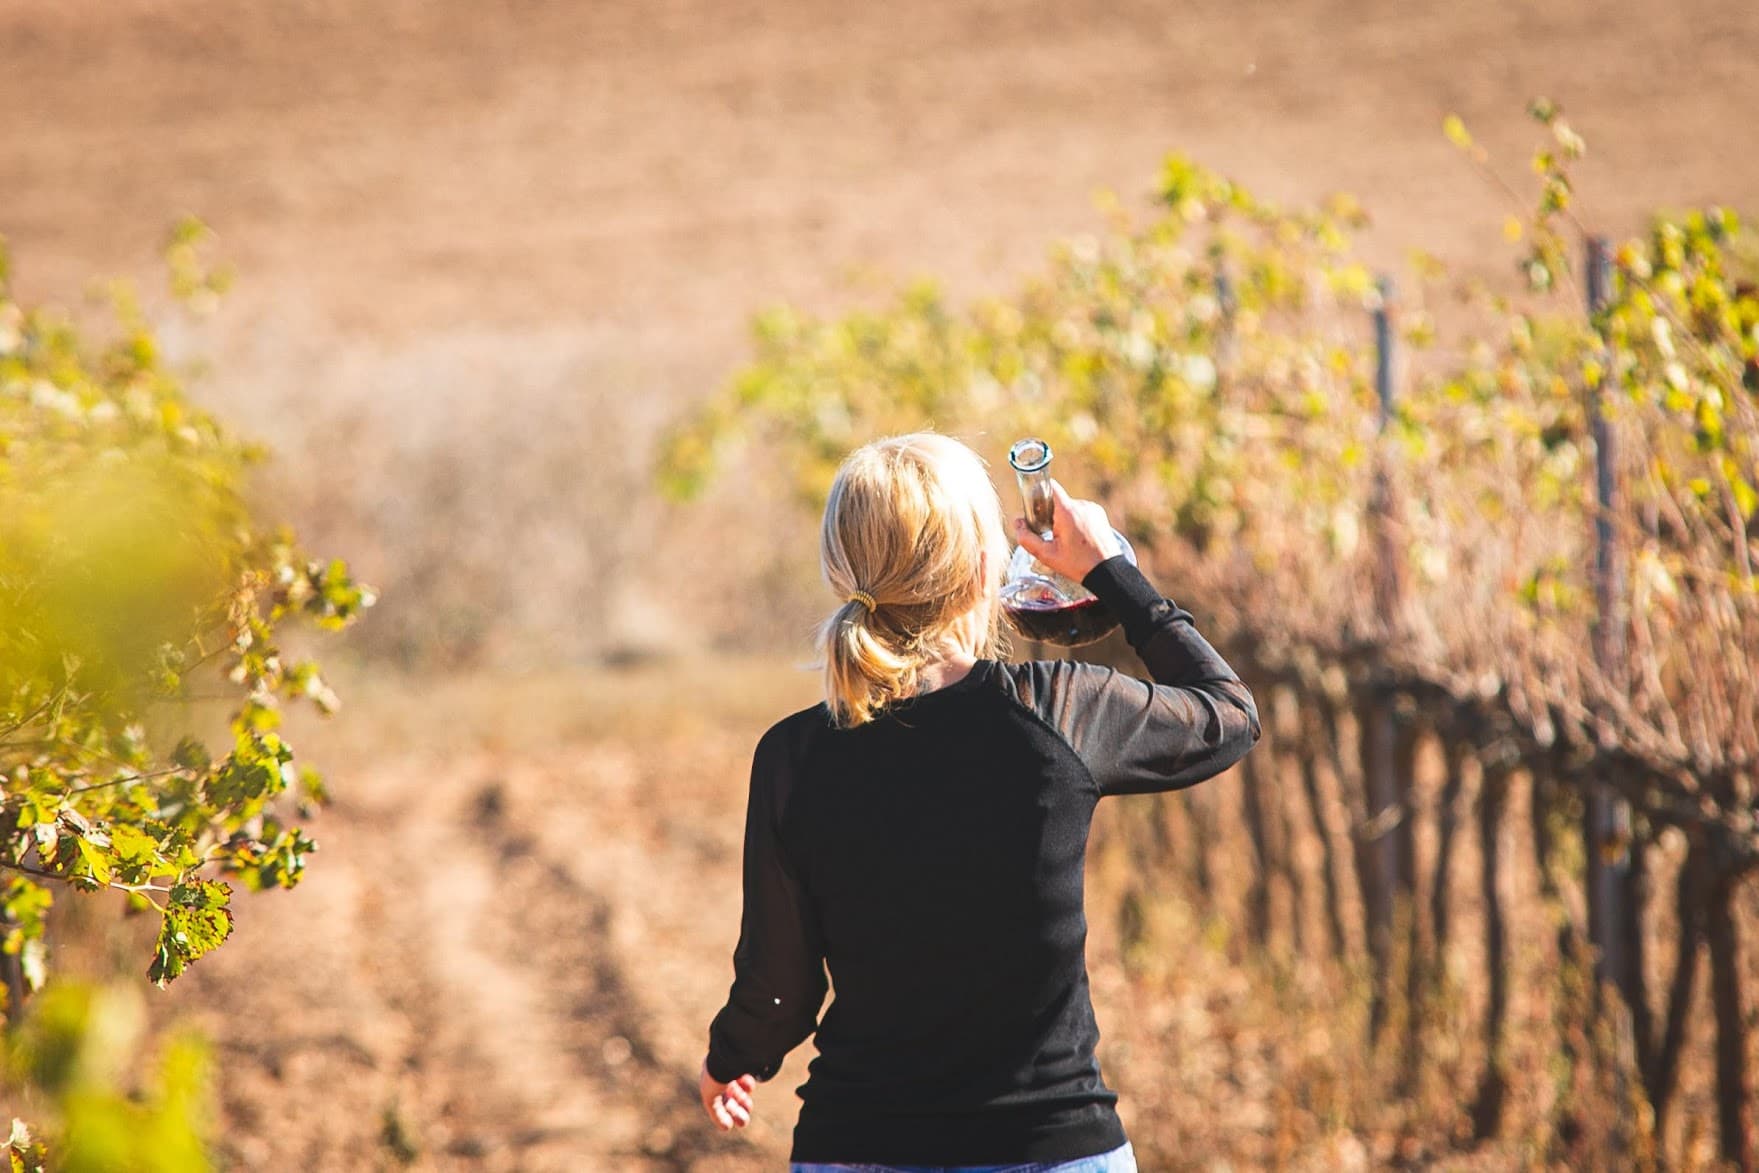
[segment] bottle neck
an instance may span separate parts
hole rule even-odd
[[[1051,479],[1047,463],[1045,467],[1029,472],[1017,471],[1016,475],[1023,502],[1024,516],[1032,530],[1048,540],[1052,532],[1054,512],[1054,499],[1051,487]]]

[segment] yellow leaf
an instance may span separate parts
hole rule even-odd
[[[1739,476],[1735,476],[1730,479],[1730,486],[1736,507],[1743,521],[1750,520],[1759,506],[1759,491]]]
[[[1521,220],[1517,217],[1510,215],[1504,221],[1503,232],[1506,240],[1511,243],[1518,242],[1523,234],[1523,226]]]

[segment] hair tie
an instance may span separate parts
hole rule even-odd
[[[848,595],[847,602],[857,602],[863,605],[870,612],[877,610],[877,603],[872,595],[865,591],[857,590]]]

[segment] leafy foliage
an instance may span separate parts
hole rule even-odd
[[[210,1168],[202,1138],[207,1130],[208,1059],[205,1047],[190,1035],[166,1039],[143,1090],[133,1089],[130,1066],[138,1050],[145,1017],[138,990],[122,985],[103,987],[58,982],[37,999],[9,1043],[7,1062],[11,1079],[51,1105],[56,1123],[46,1145],[36,1140],[28,1126],[15,1118],[6,1151],[13,1173],[37,1173],[50,1168],[68,1173],[189,1173]]]
[[[326,630],[344,627],[374,600],[341,563],[310,559],[286,531],[260,525],[244,495],[245,477],[263,454],[188,401],[128,290],[117,290],[118,330],[93,343],[55,312],[20,305],[11,295],[0,254],[0,873],[3,945],[32,989],[44,979],[43,921],[57,888],[125,891],[133,907],[164,918],[149,975],[163,985],[224,940],[230,928],[228,877],[250,889],[296,884],[314,844],[291,819],[323,799],[321,779],[296,767],[292,748],[279,733],[282,704],[303,701],[329,712],[338,702],[313,662],[284,658],[278,641],[285,623],[302,619]],[[174,290],[199,301],[223,284],[202,265],[203,231],[180,225],[169,248]],[[229,738],[219,747],[177,732],[178,716],[191,700],[227,699],[232,707]]]
[[[1550,102],[1529,111],[1543,128],[1532,213],[1507,225],[1523,290],[1512,296],[1450,277],[1436,260],[1417,255],[1404,297],[1378,282],[1351,250],[1366,213],[1347,196],[1314,208],[1280,208],[1181,156],[1165,162],[1151,214],[1136,218],[1108,205],[1106,231],[1056,247],[1042,272],[1013,294],[955,308],[927,283],[909,287],[886,306],[827,320],[780,308],[756,320],[754,361],[724,391],[674,428],[660,456],[661,481],[679,497],[695,492],[739,443],[764,444],[803,502],[818,503],[842,454],[877,435],[928,425],[972,437],[997,452],[1015,435],[1042,434],[1056,447],[1062,479],[1108,501],[1126,533],[1178,590],[1203,600],[1210,622],[1272,664],[1359,664],[1369,649],[1378,668],[1512,713],[1532,744],[1616,745],[1671,782],[1648,806],[1655,816],[1745,822],[1690,780],[1741,768],[1759,757],[1759,596],[1752,573],[1759,435],[1759,293],[1753,282],[1754,240],[1725,208],[1656,218],[1648,235],[1618,245],[1606,307],[1590,317],[1570,260],[1579,253],[1572,170],[1586,147]],[[1628,662],[1608,676],[1588,654],[1598,617],[1594,578],[1596,520],[1610,524],[1628,555],[1617,569],[1630,612],[1606,617],[1627,636]],[[1396,400],[1384,417],[1375,392],[1369,313],[1385,305],[1404,353]],[[1621,498],[1603,518],[1595,498],[1596,417],[1616,435]],[[1530,198],[1497,176],[1463,124],[1450,117],[1443,129],[1511,198]]]

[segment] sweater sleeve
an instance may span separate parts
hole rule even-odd
[[[1119,616],[1127,640],[1146,666],[1152,682],[1100,666],[1068,662],[1044,662],[1023,666],[1022,698],[1069,743],[1088,768],[1101,794],[1151,793],[1190,786],[1218,774],[1242,758],[1260,736],[1260,722],[1252,694],[1225,660],[1193,626],[1192,615],[1161,595],[1126,557],[1114,556],[1092,570],[1082,584]]]
[[[726,1003],[710,1025],[707,1067],[712,1078],[727,1083],[748,1072],[763,1081],[774,1077],[787,1053],[813,1032],[827,989],[822,946],[798,876],[785,854],[779,832],[790,781],[784,737],[778,727],[764,736],[754,755],[743,847],[743,909],[739,939],[734,955],[735,978]]]

